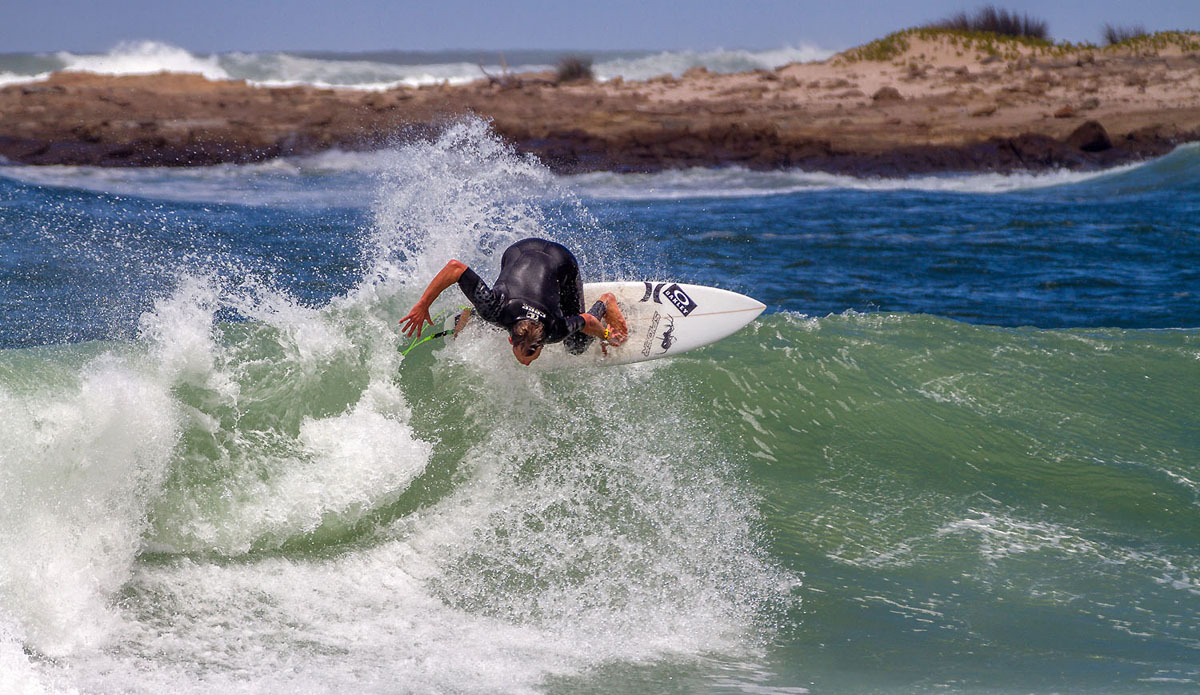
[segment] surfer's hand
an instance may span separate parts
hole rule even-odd
[[[611,345],[618,346],[624,343],[628,336],[628,326],[613,293],[605,293],[600,299],[605,302],[606,307],[605,314],[605,321],[611,332],[607,340]]]
[[[411,337],[415,331],[416,337],[420,338],[423,326],[426,322],[433,326],[433,321],[429,313],[428,306],[418,302],[400,321],[402,328],[402,332]]]

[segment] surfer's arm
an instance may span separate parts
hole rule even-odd
[[[452,258],[429,284],[419,300],[406,315],[400,321],[404,333],[410,336],[415,332],[418,338],[425,323],[434,324],[428,310],[432,304],[444,290],[457,283],[462,276],[468,269],[467,265]]]
[[[581,330],[586,335],[603,339],[606,328],[602,320],[598,319],[593,315],[589,313],[577,315],[584,320],[584,324]]]

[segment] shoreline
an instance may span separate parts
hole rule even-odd
[[[20,165],[193,166],[252,162],[335,149],[368,150],[427,135],[462,117],[480,117],[519,152],[532,154],[557,173],[636,172],[736,165],[757,170],[798,169],[859,176],[1101,169],[1163,155],[1178,145],[1200,140],[1200,41],[1157,47],[1047,49],[1020,44],[980,44],[949,32],[908,31],[901,46],[870,44],[823,61],[737,74],[714,74],[700,68],[648,80],[556,83],[553,74],[505,75],[456,86],[400,87],[378,92],[310,87],[264,87],[185,74],[107,76],[80,72],[58,72],[45,80],[0,88],[0,156]]]

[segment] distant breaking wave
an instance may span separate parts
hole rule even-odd
[[[332,53],[280,52],[236,52],[220,54],[194,54],[180,47],[157,41],[125,41],[103,54],[84,54],[62,51],[50,54],[0,54],[0,85],[42,80],[57,71],[80,71],[116,75],[165,72],[199,74],[211,79],[241,79],[264,86],[305,85],[373,90],[444,83],[461,84],[483,78],[484,74],[523,73],[550,70],[569,52],[559,51],[475,51]],[[601,80],[615,79],[642,80],[665,74],[680,75],[690,68],[703,67],[713,72],[727,73],[776,68],[789,63],[822,60],[835,52],[803,43],[799,46],[759,51],[736,50],[639,52],[572,52],[577,55],[592,58],[594,74]]]
[[[805,170],[754,171],[739,167],[681,169],[647,174],[602,172],[557,177],[584,200],[674,200],[798,195],[838,190],[886,191],[915,191],[972,194],[999,194],[1079,185],[1080,195],[1097,196],[1155,190],[1176,185],[1191,176],[1200,160],[1200,144],[1185,144],[1164,157],[1097,171],[1066,171],[929,175],[903,178],[864,178]],[[229,164],[169,171],[156,168],[112,168],[81,166],[26,166],[9,164],[0,169],[0,177],[42,186],[184,202],[287,206],[302,205],[361,208],[370,206],[374,200],[365,183],[394,167],[395,150],[352,152],[333,150],[316,154],[241,165]],[[314,188],[309,180],[320,176],[323,185]]]
[[[994,194],[1084,183],[1146,166],[1144,161],[1101,171],[1082,171],[1059,170],[1044,172],[989,173],[953,173],[905,177],[860,177],[799,169],[758,171],[738,167],[696,168],[641,174],[595,172],[568,177],[580,194],[588,198],[615,200],[665,200],[783,195],[833,190],[889,191],[915,191]]]
[[[63,61],[65,70],[117,75],[130,74],[149,74],[161,72],[200,74],[210,79],[230,79],[231,75],[222,67],[216,56],[199,57],[181,48],[155,41],[133,41],[120,43],[106,54],[76,54],[64,51],[56,54],[59,59]]]
[[[633,58],[620,58],[596,63],[592,68],[599,79],[607,80],[619,77],[629,80],[643,80],[665,74],[679,75],[693,67],[703,67],[712,72],[721,73],[747,72],[759,69],[772,69],[795,62],[807,62],[823,60],[832,56],[836,52],[809,45],[802,45],[798,47],[788,47],[769,51],[717,50],[705,52],[684,51],[680,52],[665,52]]]

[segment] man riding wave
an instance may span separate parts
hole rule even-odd
[[[582,354],[594,339],[599,338],[617,346],[625,341],[629,331],[613,293],[606,293],[587,311],[583,312],[583,285],[575,257],[562,244],[538,238],[527,238],[513,244],[502,254],[500,274],[491,288],[467,265],[453,259],[434,277],[418,301],[400,321],[404,334],[420,337],[425,322],[434,325],[428,310],[442,291],[457,283],[480,317],[489,322],[507,328],[514,357],[526,367],[539,357],[544,344],[563,342],[569,354]]]

